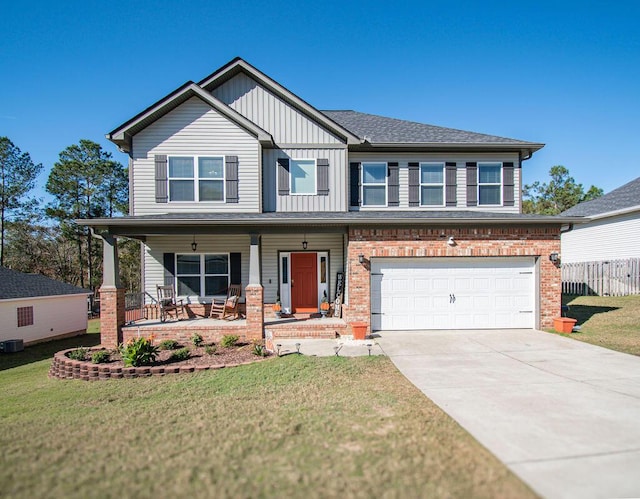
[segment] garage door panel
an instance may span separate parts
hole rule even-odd
[[[467,258],[372,258],[372,312],[382,312],[379,317],[372,316],[372,329],[376,323],[384,329],[410,330],[415,329],[522,328],[534,327],[535,285],[534,258],[494,258],[471,257]]]

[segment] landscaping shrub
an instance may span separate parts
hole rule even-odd
[[[167,339],[162,341],[159,343],[159,349],[162,350],[174,350],[178,348],[179,347],[179,343],[175,340],[171,339]]]
[[[135,339],[131,339],[125,344],[121,344],[119,348],[125,367],[137,367],[152,364],[156,359],[158,352],[158,348],[153,343],[153,338],[148,338],[140,337]]]
[[[217,349],[216,345],[213,344],[205,346],[205,353],[208,355],[215,355],[217,351]]]
[[[87,348],[81,347],[79,348],[71,351],[67,353],[67,355],[70,359],[75,360],[82,361],[86,360],[89,351]]]
[[[268,354],[264,346],[260,343],[254,343],[252,351],[253,354],[257,356],[264,357]]]
[[[194,346],[198,347],[203,344],[203,337],[198,333],[194,333],[191,338],[191,341]]]
[[[225,348],[230,348],[236,345],[239,339],[240,338],[236,335],[224,335],[221,341],[221,345]]]
[[[190,350],[185,347],[180,349],[173,351],[170,357],[171,362],[172,361],[181,361],[186,360],[190,358],[191,354]]]
[[[91,362],[95,364],[99,364],[109,362],[110,358],[110,352],[106,350],[101,350],[94,352],[91,356]]]

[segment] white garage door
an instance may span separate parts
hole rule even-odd
[[[501,328],[535,328],[535,261],[530,257],[498,258],[471,258],[373,258],[371,266],[371,318],[372,330],[464,329]]]

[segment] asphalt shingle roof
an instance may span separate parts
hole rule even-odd
[[[445,143],[488,144],[534,144],[530,142],[496,136],[443,127],[403,120],[375,115],[349,110],[334,110],[330,111],[320,111],[325,115],[337,123],[362,139],[366,138],[371,143]]]
[[[4,267],[0,267],[0,299],[9,299],[50,296],[90,293],[90,291],[37,274],[29,274],[15,271]]]
[[[561,215],[570,216],[593,216],[634,207],[635,206],[640,207],[640,177],[594,200],[582,202],[563,212]]]

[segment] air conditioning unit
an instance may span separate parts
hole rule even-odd
[[[6,340],[0,343],[0,351],[7,353],[13,353],[25,350],[24,349],[24,344],[22,339],[14,339],[10,340]]]

